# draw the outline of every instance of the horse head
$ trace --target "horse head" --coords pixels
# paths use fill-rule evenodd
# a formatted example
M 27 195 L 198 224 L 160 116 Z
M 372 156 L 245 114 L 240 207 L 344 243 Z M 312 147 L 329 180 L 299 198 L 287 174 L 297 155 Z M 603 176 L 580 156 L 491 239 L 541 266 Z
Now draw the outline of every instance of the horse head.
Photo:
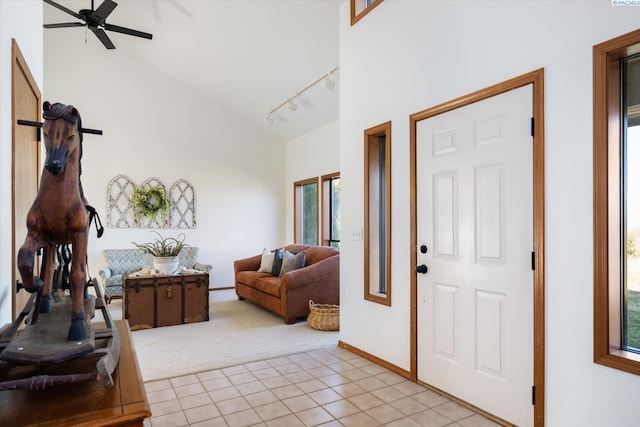
M 82 138 L 80 114 L 76 108 L 72 106 L 59 103 L 50 104 L 48 101 L 43 104 L 43 117 L 45 120 L 43 126 L 43 132 L 46 151 L 45 169 L 54 176 L 58 176 L 64 173 L 67 160 L 76 149 L 81 148 Z

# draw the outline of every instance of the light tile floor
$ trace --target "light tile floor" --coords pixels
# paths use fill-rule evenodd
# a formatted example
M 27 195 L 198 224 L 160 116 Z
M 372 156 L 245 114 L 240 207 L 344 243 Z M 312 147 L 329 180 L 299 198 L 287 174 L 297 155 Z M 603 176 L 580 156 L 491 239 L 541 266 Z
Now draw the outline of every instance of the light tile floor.
M 494 422 L 429 389 L 409 380 L 342 348 L 337 347 L 328 349 L 297 354 L 189 375 L 144 383 L 153 416 L 145 421 L 146 427 L 211 426 L 241 427 L 246 426 L 293 427 L 302 426 L 397 426 L 437 426 L 474 427 L 497 426 Z

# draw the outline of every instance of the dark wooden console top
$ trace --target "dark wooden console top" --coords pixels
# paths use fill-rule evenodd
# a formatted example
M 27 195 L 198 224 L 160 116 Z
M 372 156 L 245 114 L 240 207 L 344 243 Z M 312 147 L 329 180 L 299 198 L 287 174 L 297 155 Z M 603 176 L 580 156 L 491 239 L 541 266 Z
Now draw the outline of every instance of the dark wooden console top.
M 114 387 L 106 388 L 101 381 L 97 381 L 57 386 L 40 391 L 17 390 L 9 391 L 0 391 L 0 424 L 8 426 L 143 426 L 143 420 L 151 415 L 134 348 L 128 323 L 124 320 L 116 320 L 115 324 L 120 338 L 121 351 L 118 365 L 113 373 Z

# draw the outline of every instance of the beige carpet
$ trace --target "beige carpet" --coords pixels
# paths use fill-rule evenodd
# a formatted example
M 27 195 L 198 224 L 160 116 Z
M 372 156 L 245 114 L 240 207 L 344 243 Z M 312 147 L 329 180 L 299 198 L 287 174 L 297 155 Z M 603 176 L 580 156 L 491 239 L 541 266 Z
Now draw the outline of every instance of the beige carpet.
M 211 291 L 209 321 L 189 324 L 134 331 L 132 333 L 135 348 L 144 381 L 148 381 L 178 376 L 301 352 L 337 346 L 340 332 L 320 331 L 310 328 L 304 320 L 291 325 L 285 325 L 282 318 L 251 303 L 237 300 L 234 290 Z M 114 300 L 109 307 L 113 319 L 121 319 L 122 300 Z

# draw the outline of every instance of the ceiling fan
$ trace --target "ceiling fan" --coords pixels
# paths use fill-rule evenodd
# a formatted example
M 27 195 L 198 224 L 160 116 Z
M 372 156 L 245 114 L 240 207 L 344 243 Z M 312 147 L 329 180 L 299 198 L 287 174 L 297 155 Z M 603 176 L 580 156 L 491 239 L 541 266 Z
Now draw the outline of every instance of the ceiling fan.
M 107 49 L 115 49 L 115 45 L 113 44 L 104 30 L 117 32 L 124 34 L 148 39 L 152 39 L 152 34 L 147 33 L 123 27 L 106 23 L 106 19 L 116 7 L 118 4 L 111 0 L 106 0 L 96 9 L 94 9 L 94 0 L 91 0 L 91 9 L 82 9 L 77 13 L 51 0 L 42 0 L 46 3 L 61 10 L 70 15 L 85 22 L 75 22 L 51 24 L 45 24 L 43 28 L 53 28 L 80 27 L 85 26 L 91 30 Z

